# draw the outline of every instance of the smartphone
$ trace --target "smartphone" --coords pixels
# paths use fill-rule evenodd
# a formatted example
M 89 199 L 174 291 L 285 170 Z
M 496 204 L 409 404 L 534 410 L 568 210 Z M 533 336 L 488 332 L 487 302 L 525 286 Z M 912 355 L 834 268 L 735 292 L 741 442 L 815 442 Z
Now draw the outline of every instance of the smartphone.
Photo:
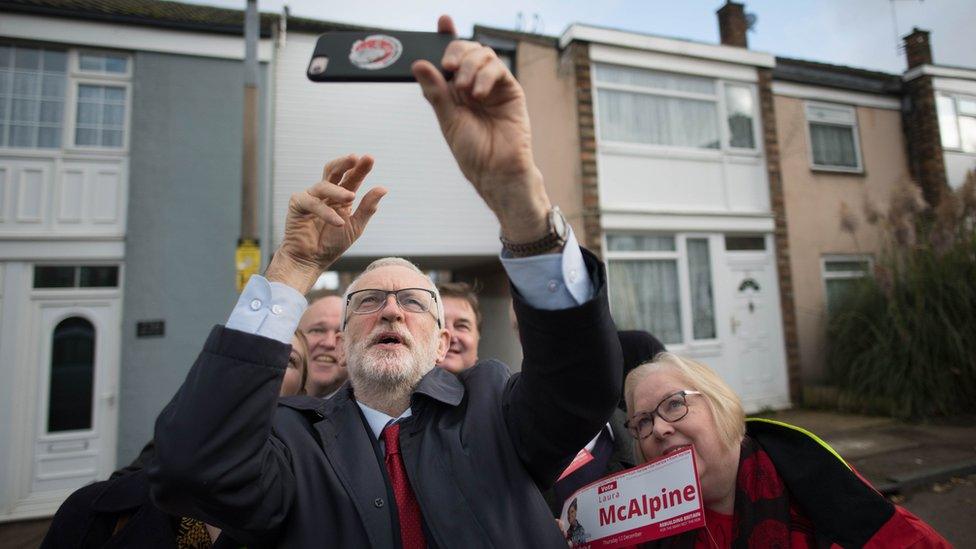
M 455 39 L 451 34 L 424 32 L 356 32 L 344 31 L 326 33 L 319 37 L 307 69 L 307 77 L 314 82 L 407 82 L 416 81 L 410 69 L 414 61 L 424 59 L 439 67 L 444 52 L 450 42 Z M 443 71 L 446 79 L 451 77 L 450 73 Z

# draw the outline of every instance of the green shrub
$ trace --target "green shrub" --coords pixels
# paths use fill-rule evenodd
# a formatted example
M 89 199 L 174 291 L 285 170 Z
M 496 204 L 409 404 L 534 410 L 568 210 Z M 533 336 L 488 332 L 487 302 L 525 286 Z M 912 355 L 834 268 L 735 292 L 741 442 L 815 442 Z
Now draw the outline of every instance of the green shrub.
M 829 375 L 842 393 L 839 405 L 850 410 L 885 413 L 902 418 L 923 418 L 976 411 L 976 175 L 971 173 L 965 185 L 955 193 L 947 193 L 934 209 L 927 208 L 905 188 L 896 195 L 885 219 L 874 217 L 889 236 L 885 251 L 875 265 L 874 276 L 866 278 L 848 293 L 840 306 L 831 311 L 827 327 L 827 362 Z

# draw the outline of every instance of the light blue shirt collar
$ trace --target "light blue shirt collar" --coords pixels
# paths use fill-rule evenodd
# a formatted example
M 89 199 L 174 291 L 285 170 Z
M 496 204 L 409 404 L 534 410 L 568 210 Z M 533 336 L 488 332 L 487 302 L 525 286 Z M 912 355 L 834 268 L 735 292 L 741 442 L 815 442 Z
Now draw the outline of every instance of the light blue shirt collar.
M 412 412 L 409 406 L 397 419 L 382 412 L 373 409 L 359 401 L 356 401 L 357 405 L 360 407 L 375 438 L 379 440 L 384 428 L 392 421 L 411 417 Z

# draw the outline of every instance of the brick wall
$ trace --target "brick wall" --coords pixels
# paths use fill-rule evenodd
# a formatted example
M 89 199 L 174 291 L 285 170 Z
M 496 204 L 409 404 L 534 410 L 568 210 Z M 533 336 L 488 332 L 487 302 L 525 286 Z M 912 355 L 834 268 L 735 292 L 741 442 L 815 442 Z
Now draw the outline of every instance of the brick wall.
M 575 76 L 580 145 L 579 152 L 582 189 L 582 212 L 584 232 L 583 241 L 586 247 L 599 257 L 602 257 L 602 241 L 596 154 L 596 141 L 591 83 L 591 64 L 589 56 L 589 47 L 587 43 L 575 42 L 570 46 Z
M 779 282 L 781 311 L 784 334 L 784 340 L 787 363 L 787 373 L 791 400 L 795 403 L 800 403 L 802 398 L 800 353 L 793 290 L 793 285 L 783 184 L 772 88 L 772 69 L 758 69 L 758 85 L 764 146 L 766 155 L 766 165 L 769 184 L 770 198 L 775 223 L 774 236 L 776 251 L 776 263 Z
M 908 99 L 907 108 L 903 110 L 904 127 L 910 168 L 912 175 L 922 190 L 924 198 L 929 204 L 934 206 L 948 189 L 933 81 L 933 77 L 929 75 L 921 75 L 904 83 L 904 93 Z M 904 37 L 905 49 L 909 69 L 933 63 L 928 32 L 915 28 L 912 33 Z

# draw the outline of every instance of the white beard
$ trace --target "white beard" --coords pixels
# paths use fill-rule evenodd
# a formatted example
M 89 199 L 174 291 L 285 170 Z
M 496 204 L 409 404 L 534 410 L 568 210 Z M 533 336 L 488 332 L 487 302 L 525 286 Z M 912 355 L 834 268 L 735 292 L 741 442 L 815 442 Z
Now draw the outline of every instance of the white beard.
M 347 340 L 344 345 L 350 381 L 355 392 L 363 396 L 401 398 L 410 394 L 424 375 L 435 367 L 437 356 L 438 332 L 432 331 L 429 341 L 416 341 L 402 323 L 395 325 L 378 325 L 371 334 L 354 343 Z M 394 350 L 387 350 L 371 346 L 377 332 L 396 331 L 404 345 Z

